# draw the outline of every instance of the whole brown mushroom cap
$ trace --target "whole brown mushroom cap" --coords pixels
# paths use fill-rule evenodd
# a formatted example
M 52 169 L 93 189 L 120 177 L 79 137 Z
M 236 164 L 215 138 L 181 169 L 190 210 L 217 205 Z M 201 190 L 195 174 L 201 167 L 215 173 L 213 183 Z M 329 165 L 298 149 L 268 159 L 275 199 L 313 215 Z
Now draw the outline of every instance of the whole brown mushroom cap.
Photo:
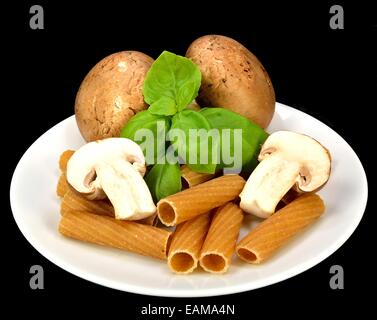
M 275 108 L 275 93 L 270 79 L 265 69 L 256 56 L 241 44 L 235 40 L 228 37 L 217 35 L 208 35 L 196 39 L 190 46 L 187 51 L 186 56 L 199 66 L 202 74 L 202 83 L 197 100 L 201 107 L 222 107 L 227 108 L 244 116 L 250 120 L 264 128 L 268 126 L 273 116 Z
M 103 59 L 92 68 L 83 81 L 77 94 L 75 104 L 75 112 L 77 124 L 82 135 L 87 142 L 110 137 L 118 137 L 124 125 L 132 116 L 138 112 L 146 109 L 147 105 L 144 101 L 142 90 L 145 77 L 154 60 L 149 56 L 137 51 L 122 51 L 108 56 Z

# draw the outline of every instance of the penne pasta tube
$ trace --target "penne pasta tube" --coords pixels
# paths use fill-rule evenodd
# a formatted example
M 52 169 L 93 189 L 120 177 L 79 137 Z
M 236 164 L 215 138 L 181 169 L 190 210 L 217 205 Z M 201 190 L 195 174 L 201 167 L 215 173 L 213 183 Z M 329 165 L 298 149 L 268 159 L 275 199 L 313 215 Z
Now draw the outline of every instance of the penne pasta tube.
M 72 210 L 77 211 L 86 211 L 94 214 L 115 217 L 114 209 L 110 202 L 106 200 L 89 200 L 83 196 L 73 190 L 69 189 L 64 196 L 61 203 L 61 214 L 64 215 L 68 211 Z M 158 221 L 157 214 L 155 214 L 144 219 L 138 220 L 133 221 L 139 223 L 149 225 L 156 225 Z
M 99 215 L 103 215 L 113 217 L 115 216 L 113 207 L 109 201 L 103 200 L 89 200 L 75 191 L 71 189 L 67 191 L 62 200 L 61 207 L 61 215 L 68 211 L 72 210 L 77 211 L 87 211 Z
M 64 173 L 62 173 L 59 178 L 57 186 L 56 193 L 60 198 L 64 197 L 64 196 L 69 189 L 70 191 L 70 187 L 68 183 L 68 182 Z
M 173 235 L 168 256 L 168 267 L 174 272 L 180 274 L 187 274 L 193 272 L 197 266 L 201 248 L 207 233 L 210 222 L 210 213 L 207 213 L 185 222 L 177 226 L 176 230 Z
M 171 232 L 160 228 L 153 227 L 130 221 L 121 221 L 110 217 L 93 214 L 87 212 L 70 210 L 66 212 L 61 218 L 59 226 L 59 232 L 64 235 L 71 238 L 82 241 L 116 248 L 133 252 L 143 255 L 161 259 L 166 259 Z
M 258 264 L 273 255 L 276 251 L 293 237 L 300 231 L 308 225 L 314 222 L 325 211 L 325 206 L 322 200 L 318 195 L 309 193 L 301 196 L 262 222 L 255 228 L 244 238 L 240 242 L 236 248 L 237 255 L 246 262 Z
M 73 150 L 65 150 L 61 155 L 59 161 L 59 167 L 62 172 L 65 172 L 66 170 L 68 161 L 71 157 L 75 151 Z
M 206 271 L 214 273 L 225 273 L 228 269 L 231 262 L 232 256 L 235 250 L 236 243 L 243 219 L 243 212 L 238 206 L 232 203 L 228 203 L 221 207 L 218 208 L 212 219 L 210 227 L 201 250 L 200 259 L 200 266 Z
M 188 220 L 205 213 L 212 209 L 220 206 L 238 197 L 244 186 L 245 180 L 238 175 L 226 175 L 208 181 L 193 187 L 172 195 L 160 200 L 157 205 L 157 211 L 160 221 L 167 226 L 174 226 L 180 223 Z
M 194 186 L 202 183 L 214 178 L 215 174 L 200 173 L 192 171 L 187 165 L 182 165 L 181 168 L 181 172 L 182 184 L 184 188 L 190 188 Z

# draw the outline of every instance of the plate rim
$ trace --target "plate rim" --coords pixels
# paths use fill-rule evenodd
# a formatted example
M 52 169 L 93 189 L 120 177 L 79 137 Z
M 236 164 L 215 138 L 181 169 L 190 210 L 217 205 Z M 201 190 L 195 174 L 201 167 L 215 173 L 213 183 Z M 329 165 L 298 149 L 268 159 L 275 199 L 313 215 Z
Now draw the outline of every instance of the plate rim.
M 12 175 L 9 193 L 10 201 L 10 205 L 13 217 L 19 229 L 27 241 L 42 255 L 51 262 L 60 268 L 78 277 L 99 285 L 122 291 L 138 294 L 153 296 L 170 297 L 204 297 L 226 295 L 244 292 L 253 290 L 280 282 L 305 272 L 323 261 L 331 255 L 337 250 L 349 239 L 356 229 L 364 215 L 368 199 L 368 183 L 366 173 L 361 161 L 357 154 L 346 140 L 334 130 L 326 124 L 307 113 L 279 102 L 276 102 L 276 107 L 288 108 L 292 112 L 296 112 L 308 117 L 312 120 L 319 122 L 336 135 L 343 141 L 356 161 L 363 174 L 360 178 L 363 183 L 361 209 L 357 219 L 343 232 L 341 237 L 328 248 L 310 259 L 297 266 L 262 279 L 222 288 L 192 289 L 180 289 L 162 288 L 149 288 L 125 283 L 107 279 L 103 277 L 84 272 L 74 265 L 66 262 L 57 255 L 51 254 L 49 250 L 34 239 L 33 235 L 27 232 L 20 214 L 18 213 L 15 197 L 14 185 L 20 169 L 20 164 L 37 142 L 51 131 L 65 122 L 71 121 L 73 115 L 61 121 L 46 131 L 35 140 L 26 150 L 18 162 Z

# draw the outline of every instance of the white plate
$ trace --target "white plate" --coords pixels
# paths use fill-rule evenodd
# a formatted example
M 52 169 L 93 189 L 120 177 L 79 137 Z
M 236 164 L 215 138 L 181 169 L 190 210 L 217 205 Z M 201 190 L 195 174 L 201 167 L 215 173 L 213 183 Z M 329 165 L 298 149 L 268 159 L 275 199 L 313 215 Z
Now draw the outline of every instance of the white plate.
M 296 131 L 310 135 L 321 142 L 330 150 L 333 160 L 333 168 L 330 180 L 320 193 L 326 203 L 327 211 L 317 222 L 302 233 L 270 260 L 257 266 L 247 264 L 235 259 L 226 275 L 213 275 L 200 271 L 187 276 L 180 276 L 172 274 L 164 262 L 122 251 L 83 243 L 63 237 L 57 231 L 60 216 L 59 211 L 59 201 L 54 193 L 59 175 L 58 162 L 60 154 L 67 149 L 78 149 L 84 142 L 80 135 L 73 116 L 56 125 L 40 137 L 25 153 L 18 164 L 14 173 L 10 190 L 11 207 L 16 221 L 21 231 L 29 242 L 45 257 L 62 268 L 80 277 L 105 286 L 131 292 L 150 295 L 180 297 L 208 296 L 228 294 L 250 290 L 269 285 L 284 280 L 300 273 L 316 265 L 337 250 L 351 235 L 361 220 L 367 201 L 367 182 L 365 173 L 357 156 L 348 144 L 337 133 L 321 122 L 302 112 L 287 106 L 277 103 L 275 116 L 268 130 L 270 132 L 283 129 Z M 249 218 L 240 235 L 245 234 L 253 222 Z

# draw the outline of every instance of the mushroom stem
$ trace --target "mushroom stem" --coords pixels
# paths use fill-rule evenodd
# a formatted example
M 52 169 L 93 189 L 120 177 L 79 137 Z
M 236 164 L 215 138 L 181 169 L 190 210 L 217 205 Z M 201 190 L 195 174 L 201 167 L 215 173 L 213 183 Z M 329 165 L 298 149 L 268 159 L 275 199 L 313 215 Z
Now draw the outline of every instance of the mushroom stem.
M 251 174 L 243 190 L 240 195 L 241 201 L 240 206 L 244 211 L 255 215 L 262 218 L 266 218 L 275 212 L 275 208 L 284 195 L 287 193 L 296 182 L 300 172 L 301 166 L 299 162 L 287 160 L 278 155 L 273 154 L 265 158 Z
M 119 159 L 108 162 L 104 162 L 98 165 L 96 169 L 98 179 L 103 189 L 110 201 L 114 205 L 115 217 L 118 219 L 139 220 L 151 216 L 156 210 L 151 194 L 142 176 L 135 167 L 128 162 Z

